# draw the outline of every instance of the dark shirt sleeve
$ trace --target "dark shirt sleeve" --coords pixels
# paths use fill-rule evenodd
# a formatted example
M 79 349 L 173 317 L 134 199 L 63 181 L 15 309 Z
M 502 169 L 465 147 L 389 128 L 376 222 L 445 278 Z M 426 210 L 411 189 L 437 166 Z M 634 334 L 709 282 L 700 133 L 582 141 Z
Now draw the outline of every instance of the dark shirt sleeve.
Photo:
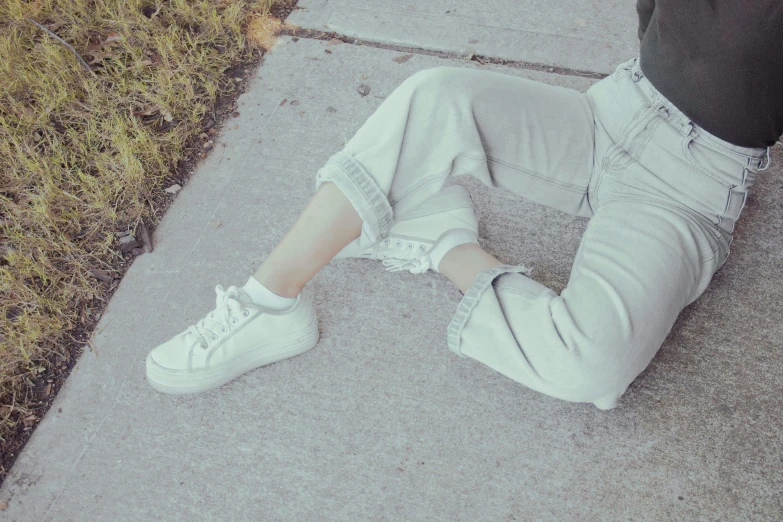
M 639 25 L 638 34 L 640 41 L 642 40 L 646 31 L 655 8 L 655 0 L 637 0 L 637 11 L 639 19 Z

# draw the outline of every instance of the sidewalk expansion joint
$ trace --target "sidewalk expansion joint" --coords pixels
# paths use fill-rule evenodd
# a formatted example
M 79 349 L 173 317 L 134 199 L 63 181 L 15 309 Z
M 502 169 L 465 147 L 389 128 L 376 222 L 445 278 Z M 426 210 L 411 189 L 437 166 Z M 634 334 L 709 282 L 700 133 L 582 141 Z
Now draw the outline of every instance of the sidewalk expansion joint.
M 531 70 L 553 74 L 593 78 L 597 80 L 605 78 L 608 74 L 591 71 L 574 69 L 545 64 L 511 60 L 490 57 L 473 53 L 466 55 L 451 52 L 435 51 L 422 48 L 401 46 L 366 40 L 358 39 L 336 33 L 303 28 L 289 25 L 279 31 L 277 36 L 292 36 L 295 40 L 300 38 L 329 41 L 334 40 L 349 44 L 396 51 L 405 53 L 432 56 L 447 59 L 466 61 L 473 61 L 483 65 L 490 64 L 520 69 Z

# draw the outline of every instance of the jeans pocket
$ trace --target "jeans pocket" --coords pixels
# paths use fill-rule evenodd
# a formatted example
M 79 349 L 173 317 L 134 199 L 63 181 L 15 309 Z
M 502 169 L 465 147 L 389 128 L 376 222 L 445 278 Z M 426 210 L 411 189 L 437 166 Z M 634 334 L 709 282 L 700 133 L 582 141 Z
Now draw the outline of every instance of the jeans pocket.
M 745 169 L 743 178 L 741 183 L 732 186 L 729 190 L 724 212 L 718 215 L 718 228 L 730 236 L 733 233 L 736 223 L 745 207 L 752 182 L 750 176 L 751 170 Z
M 698 139 L 698 134 L 692 133 L 683 137 L 682 146 L 683 156 L 691 166 L 728 189 L 744 182 L 744 170 L 746 166 L 737 161 L 706 145 Z
M 729 239 L 745 206 L 750 189 L 754 183 L 758 172 L 757 165 L 749 158 L 744 158 L 745 164 L 742 157 L 724 153 L 700 142 L 697 137 L 691 136 L 686 137 L 683 143 L 683 151 L 686 159 L 696 169 L 718 183 L 720 192 L 723 196 L 721 201 L 716 201 L 713 205 L 716 229 L 720 230 Z

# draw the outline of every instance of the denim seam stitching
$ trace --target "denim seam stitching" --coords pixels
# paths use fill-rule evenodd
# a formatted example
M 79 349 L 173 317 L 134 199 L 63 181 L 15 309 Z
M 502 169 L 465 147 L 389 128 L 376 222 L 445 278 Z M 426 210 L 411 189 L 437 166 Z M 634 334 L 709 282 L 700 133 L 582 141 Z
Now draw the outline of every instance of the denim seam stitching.
M 418 181 L 406 189 L 408 190 L 393 200 L 389 200 L 391 206 L 394 206 L 398 203 L 414 194 L 421 188 L 437 179 L 444 179 L 448 178 L 455 162 L 458 158 L 463 157 L 477 161 L 486 161 L 487 157 L 482 154 L 476 154 L 470 151 L 466 151 L 456 155 L 452 161 L 451 165 L 434 174 L 427 175 L 423 175 L 421 180 Z
M 620 152 L 625 151 L 624 144 L 633 128 L 644 111 L 653 105 L 641 104 L 636 110 L 633 116 L 625 125 L 620 133 L 620 138 L 609 147 L 601 159 L 599 167 L 595 174 L 596 178 L 593 188 L 593 198 L 596 204 L 596 209 L 600 206 L 601 200 L 599 196 L 599 189 L 603 180 L 609 168 L 610 160 L 613 160 L 615 155 L 619 155 Z
M 501 289 L 507 292 L 513 293 L 519 295 L 521 295 L 532 298 L 536 298 L 540 297 L 540 293 L 539 296 L 528 291 L 518 288 L 511 286 L 498 284 L 494 286 L 497 289 Z
M 759 160 L 765 158 L 765 149 L 759 149 L 761 155 L 757 156 L 730 149 L 721 143 L 716 141 L 716 137 L 712 136 L 705 130 L 697 125 L 698 128 L 704 132 L 699 134 L 705 141 L 709 142 L 715 152 L 730 155 L 736 155 L 741 157 L 742 159 Z
M 681 147 L 687 162 L 702 173 L 718 183 L 726 187 L 732 187 L 725 182 L 725 181 L 718 178 L 708 169 L 699 164 L 690 151 L 689 145 L 694 142 L 699 135 L 694 131 L 683 138 Z
M 520 167 L 490 156 L 487 156 L 487 161 L 506 167 L 515 172 L 532 177 L 547 184 L 559 186 L 559 187 L 579 193 L 585 193 L 585 189 L 579 186 L 569 183 L 549 178 L 539 173 Z
M 430 175 L 422 178 L 413 185 L 407 188 L 406 192 L 393 200 L 389 200 L 390 205 L 393 207 L 397 206 L 400 202 L 412 196 L 425 187 L 435 182 L 444 180 L 449 177 L 448 169 L 436 174 Z
M 642 131 L 648 130 L 647 135 L 637 142 L 629 153 L 632 161 L 639 162 L 643 154 L 650 142 L 658 127 L 665 123 L 665 120 L 657 114 L 655 114 Z
M 590 148 L 592 152 L 590 164 L 593 167 L 595 158 L 595 125 L 596 127 L 595 115 L 592 109 L 588 95 L 584 93 L 580 99 L 584 115 L 585 115 L 591 135 L 591 143 L 594 145 Z
M 718 227 L 725 231 L 726 233 L 731 234 L 734 232 L 739 216 L 744 209 L 747 198 L 748 192 L 747 188 L 745 186 L 747 178 L 748 168 L 746 167 L 743 171 L 743 177 L 740 185 L 733 185 L 730 187 L 725 207 L 723 213 L 718 216 Z M 732 216 L 728 216 L 732 201 L 736 194 L 735 190 L 737 187 L 741 187 L 745 188 L 745 192 L 742 195 L 742 202 L 736 218 Z M 721 227 L 721 226 L 724 221 L 724 217 L 731 217 L 733 221 L 732 222 L 731 230 L 727 230 Z M 747 162 L 750 163 L 750 157 Z

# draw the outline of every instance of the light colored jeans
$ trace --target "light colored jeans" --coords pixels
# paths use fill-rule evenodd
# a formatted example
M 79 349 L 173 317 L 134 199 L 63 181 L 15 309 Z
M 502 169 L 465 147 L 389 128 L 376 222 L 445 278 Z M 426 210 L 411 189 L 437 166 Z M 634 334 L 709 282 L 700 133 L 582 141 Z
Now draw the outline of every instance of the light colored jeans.
M 441 190 L 449 176 L 469 174 L 491 187 L 504 187 L 523 197 L 590 220 L 575 259 L 567 288 L 560 295 L 528 277 L 526 267 L 505 265 L 481 272 L 464 296 L 448 329 L 448 346 L 457 354 L 475 359 L 531 389 L 566 401 L 591 402 L 601 409 L 613 408 L 630 383 L 644 370 L 662 344 L 683 308 L 698 298 L 728 256 L 732 230 L 758 172 L 768 167 L 768 151 L 734 146 L 715 137 L 696 126 L 651 85 L 634 59 L 619 66 L 615 72 L 583 93 L 497 73 L 463 68 L 441 67 L 418 72 L 402 83 L 382 104 L 341 151 L 332 156 L 317 174 L 316 187 L 327 180 L 337 184 L 363 219 L 361 245 L 375 244 L 387 236 L 393 221 Z

